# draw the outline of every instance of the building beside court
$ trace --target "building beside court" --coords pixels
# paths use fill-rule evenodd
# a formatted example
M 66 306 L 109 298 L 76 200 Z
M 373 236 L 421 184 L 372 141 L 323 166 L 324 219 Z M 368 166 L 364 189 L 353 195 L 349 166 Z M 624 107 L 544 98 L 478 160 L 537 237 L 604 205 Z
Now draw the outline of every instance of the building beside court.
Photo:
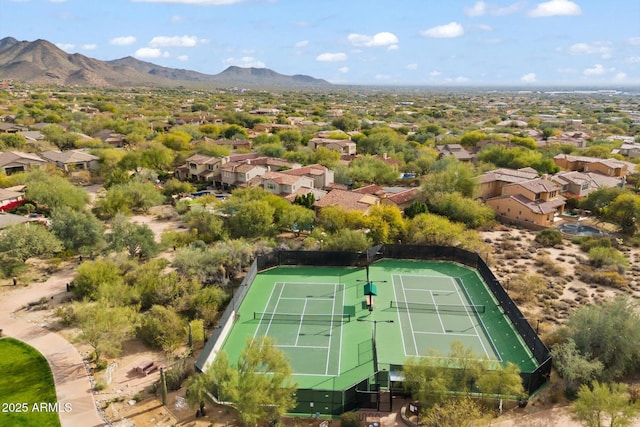
M 296 395 L 297 404 L 292 413 L 337 416 L 356 408 L 389 411 L 395 396 L 403 394 L 403 366 L 410 358 L 433 357 L 434 351 L 446 358 L 452 343 L 459 341 L 481 358 L 501 365 L 511 361 L 520 367 L 524 388 L 528 394 L 535 393 L 547 380 L 551 370 L 551 357 L 549 351 L 483 260 L 478 254 L 451 247 L 396 245 L 381 245 L 364 252 L 335 252 L 279 251 L 257 258 L 232 300 L 195 364 L 199 371 L 205 371 L 220 351 L 226 352 L 230 361 L 237 360 L 249 337 L 270 336 L 290 360 L 298 388 Z

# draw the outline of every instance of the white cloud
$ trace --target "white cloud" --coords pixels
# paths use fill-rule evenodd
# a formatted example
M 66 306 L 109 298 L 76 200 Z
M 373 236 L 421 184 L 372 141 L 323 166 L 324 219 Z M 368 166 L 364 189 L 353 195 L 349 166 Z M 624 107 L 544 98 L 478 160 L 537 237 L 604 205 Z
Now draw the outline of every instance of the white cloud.
M 466 7 L 463 9 L 465 14 L 469 16 L 481 16 L 485 14 L 486 12 L 487 6 L 485 2 L 483 1 L 478 1 L 471 7 Z
M 66 2 L 66 0 L 48 0 L 52 3 L 62 3 Z
M 578 72 L 576 69 L 570 68 L 560 68 L 556 70 L 558 73 L 565 74 L 574 74 Z
M 632 56 L 634 57 L 629 57 L 625 59 L 626 64 L 627 63 L 634 64 L 640 63 L 640 56 Z
M 464 13 L 468 16 L 473 17 L 482 16 L 487 14 L 496 16 L 500 16 L 512 14 L 520 10 L 523 4 L 520 2 L 515 3 L 502 7 L 496 6 L 498 5 L 489 4 L 481 0 L 476 2 L 472 7 L 467 7 L 463 9 Z
M 85 44 L 81 46 L 81 49 L 86 50 L 93 50 L 97 49 L 97 45 L 95 44 Z
M 635 46 L 640 46 L 640 37 L 632 37 L 627 40 L 628 44 Z
M 170 22 L 175 23 L 182 22 L 184 19 L 185 18 L 179 15 L 175 15 L 170 18 Z
M 595 67 L 588 68 L 583 71 L 584 76 L 599 76 L 605 74 L 609 72 L 612 72 L 616 69 L 612 68 L 607 69 L 601 64 L 597 64 L 593 66 Z
M 136 42 L 136 37 L 132 36 L 120 36 L 122 37 L 117 37 L 110 40 L 109 43 L 112 45 L 118 45 L 122 46 L 126 45 L 130 45 Z
M 187 55 L 181 55 L 177 56 L 177 58 L 179 61 L 187 61 L 189 60 L 189 56 Z
M 309 41 L 307 40 L 303 40 L 303 41 L 296 42 L 294 46 L 297 48 L 303 48 L 308 46 L 309 45 Z
M 345 66 L 343 67 L 341 67 L 337 70 L 341 73 L 348 73 L 349 71 L 349 67 Z
M 146 48 L 142 48 L 138 49 L 135 53 L 135 56 L 141 58 L 154 58 L 167 57 L 169 56 L 168 52 L 164 52 L 160 49 L 155 48 L 151 48 L 145 47 Z
M 429 73 L 430 78 L 431 77 L 436 77 L 441 75 L 443 73 L 437 70 L 434 70 Z
M 418 64 L 412 63 L 413 64 L 409 64 L 405 67 L 409 70 L 417 70 L 418 68 Z
M 446 82 L 451 83 L 467 83 L 471 81 L 469 78 L 462 76 L 458 76 L 458 77 L 451 79 L 453 78 L 449 78 L 445 79 Z
M 493 27 L 490 26 L 485 24 L 477 24 L 479 25 L 474 25 L 473 28 L 480 31 L 485 31 L 489 32 L 493 31 Z
M 387 80 L 391 79 L 391 76 L 383 74 L 377 74 L 373 77 L 378 80 Z
M 162 3 L 186 4 L 199 5 L 213 5 L 211 6 L 228 5 L 241 3 L 245 0 L 131 0 L 134 2 Z
M 627 78 L 627 74 L 623 72 L 619 72 L 614 76 L 614 80 L 618 81 L 625 80 Z
M 75 47 L 75 45 L 74 44 L 66 43 L 56 43 L 56 46 L 61 49 L 67 52 L 68 52 L 72 51 Z
M 231 57 L 223 60 L 223 64 L 231 66 L 232 65 L 242 67 L 264 68 L 266 65 L 265 63 L 253 57 L 249 56 L 244 56 L 239 58 Z
M 451 23 L 444 25 L 433 27 L 429 29 L 421 31 L 420 34 L 425 37 L 440 38 L 450 38 L 459 37 L 464 34 L 464 30 L 462 26 L 456 22 L 451 22 Z
M 381 32 L 371 36 L 360 34 L 350 34 L 347 38 L 354 46 L 363 47 L 379 47 L 396 45 L 399 41 L 398 37 L 394 34 L 389 32 Z
M 316 60 L 320 62 L 338 62 L 347 60 L 347 55 L 344 53 L 340 52 L 338 53 L 323 53 L 317 56 Z
M 206 42 L 206 40 L 198 38 L 194 36 L 188 36 L 159 36 L 153 37 L 149 43 L 149 46 L 154 47 L 194 47 L 201 43 Z
M 572 16 L 581 15 L 582 11 L 579 5 L 569 0 L 551 0 L 546 2 L 540 3 L 534 9 L 529 12 L 529 16 L 534 17 L 566 16 Z
M 532 83 L 536 82 L 536 74 L 534 73 L 527 73 L 520 78 L 521 81 L 525 83 Z
M 601 55 L 601 57 L 606 59 L 611 57 L 612 50 L 610 42 L 596 42 L 592 44 L 584 43 L 578 43 L 574 44 L 569 48 L 568 52 L 573 55 L 588 54 L 597 54 Z

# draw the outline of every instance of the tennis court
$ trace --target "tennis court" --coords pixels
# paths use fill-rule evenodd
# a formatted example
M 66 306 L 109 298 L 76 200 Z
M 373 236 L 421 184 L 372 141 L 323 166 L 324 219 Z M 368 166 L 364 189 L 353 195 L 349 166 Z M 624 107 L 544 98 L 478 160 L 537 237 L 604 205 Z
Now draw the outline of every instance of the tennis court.
M 461 341 L 466 348 L 470 348 L 481 358 L 491 360 L 502 360 L 494 347 L 481 316 L 486 310 L 486 306 L 473 304 L 459 278 L 422 275 L 391 274 L 394 296 L 394 300 L 390 302 L 389 309 L 397 312 L 402 341 L 405 356 L 427 356 L 434 352 L 440 355 L 448 354 L 453 340 Z

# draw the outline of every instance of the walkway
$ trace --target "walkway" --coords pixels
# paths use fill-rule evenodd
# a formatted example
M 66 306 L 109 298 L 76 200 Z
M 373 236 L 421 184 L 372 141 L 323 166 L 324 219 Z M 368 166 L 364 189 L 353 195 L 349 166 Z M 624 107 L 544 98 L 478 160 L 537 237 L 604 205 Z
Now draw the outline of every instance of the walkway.
M 75 348 L 61 336 L 35 324 L 15 317 L 12 313 L 28 303 L 44 298 L 49 299 L 53 296 L 66 293 L 66 283 L 71 282 L 74 272 L 71 268 L 55 274 L 45 282 L 9 290 L 0 296 L 0 326 L 3 330 L 3 336 L 9 336 L 23 341 L 38 350 L 47 360 L 53 373 L 58 401 L 62 407 L 66 402 L 71 404 L 71 411 L 59 413 L 62 427 L 96 427 L 105 425 L 97 410 L 92 391 L 92 387 L 82 358 Z M 7 280 L 3 285 L 10 284 L 11 280 Z

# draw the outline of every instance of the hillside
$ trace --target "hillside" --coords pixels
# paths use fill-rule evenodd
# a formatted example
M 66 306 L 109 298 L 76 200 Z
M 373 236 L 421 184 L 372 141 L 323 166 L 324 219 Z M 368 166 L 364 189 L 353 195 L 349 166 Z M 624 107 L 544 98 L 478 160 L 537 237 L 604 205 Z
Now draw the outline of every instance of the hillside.
M 287 76 L 265 68 L 252 68 L 230 67 L 218 74 L 212 75 L 189 70 L 164 67 L 130 57 L 107 61 L 102 61 L 79 54 L 68 54 L 47 40 L 19 41 L 11 37 L 0 39 L 0 76 L 4 79 L 16 80 L 28 83 L 106 87 L 150 86 L 157 87 L 197 86 L 202 87 L 236 86 L 270 88 L 302 88 L 325 87 L 330 85 L 327 81 L 303 75 Z

